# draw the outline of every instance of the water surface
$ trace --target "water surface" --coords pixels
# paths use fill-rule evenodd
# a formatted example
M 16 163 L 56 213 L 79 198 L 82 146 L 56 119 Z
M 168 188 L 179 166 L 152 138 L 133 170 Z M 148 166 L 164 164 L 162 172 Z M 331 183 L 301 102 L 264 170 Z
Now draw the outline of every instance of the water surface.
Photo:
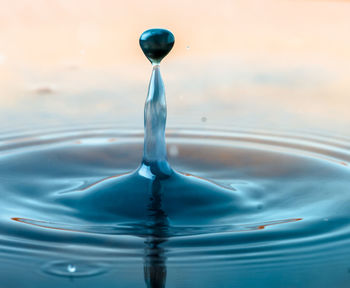
M 123 210 L 133 212 L 141 207 L 152 212 L 147 219 L 122 215 L 114 220 L 101 214 L 91 217 L 75 213 L 73 208 L 56 200 L 63 196 L 73 195 L 132 171 L 138 166 L 142 154 L 143 132 L 135 130 L 107 126 L 64 129 L 52 128 L 32 133 L 25 131 L 2 133 L 0 167 L 2 197 L 1 210 L 1 276 L 3 285 L 8 287 L 93 287 L 100 284 L 106 287 L 255 287 L 347 287 L 349 282 L 349 194 L 349 145 L 346 139 L 331 138 L 320 135 L 281 134 L 264 131 L 231 130 L 170 129 L 167 136 L 169 163 L 184 177 L 203 177 L 228 191 L 241 201 L 224 209 L 214 201 L 206 203 L 206 198 L 191 199 L 180 190 L 177 194 L 185 199 L 183 205 L 203 205 L 211 210 L 185 211 L 173 206 L 160 198 L 149 197 L 145 203 L 131 203 Z

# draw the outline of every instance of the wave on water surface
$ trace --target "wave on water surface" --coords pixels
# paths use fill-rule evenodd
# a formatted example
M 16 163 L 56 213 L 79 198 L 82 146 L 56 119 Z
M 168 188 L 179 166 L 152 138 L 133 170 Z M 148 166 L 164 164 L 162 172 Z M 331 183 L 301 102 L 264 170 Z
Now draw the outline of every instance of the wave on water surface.
M 350 242 L 349 212 L 348 205 L 350 198 L 349 144 L 346 140 L 321 136 L 241 131 L 168 129 L 167 138 L 168 159 L 177 175 L 166 179 L 145 179 L 136 170 L 142 157 L 143 132 L 135 130 L 103 128 L 62 130 L 28 133 L 0 137 L 0 167 L 2 199 L 0 216 L 1 226 L 0 255 L 11 262 L 26 259 L 30 262 L 46 263 L 42 269 L 52 275 L 75 275 L 66 270 L 72 258 L 80 264 L 83 278 L 85 271 L 95 271 L 97 276 L 114 269 L 116 260 L 135 265 L 142 258 L 147 267 L 153 267 L 152 261 L 160 261 L 161 265 L 189 265 L 202 258 L 201 265 L 223 265 L 227 267 L 278 267 L 296 265 L 305 270 L 307 265 L 321 265 L 326 259 L 335 265 L 346 265 L 345 256 L 350 254 L 347 248 Z M 90 251 L 87 256 L 81 249 Z M 96 274 L 86 272 L 86 276 Z

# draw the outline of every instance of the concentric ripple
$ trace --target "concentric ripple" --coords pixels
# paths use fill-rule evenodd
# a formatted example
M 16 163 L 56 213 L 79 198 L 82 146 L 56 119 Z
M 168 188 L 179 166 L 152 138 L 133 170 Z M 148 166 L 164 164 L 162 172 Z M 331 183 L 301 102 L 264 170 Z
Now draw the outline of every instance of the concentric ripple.
M 123 211 L 117 210 L 107 217 L 93 203 L 88 206 L 82 201 L 73 207 L 65 199 L 106 183 L 125 177 L 137 167 L 142 156 L 143 133 L 136 130 L 107 127 L 47 131 L 43 132 L 9 134 L 0 136 L 0 183 L 2 196 L 0 215 L 0 254 L 2 258 L 2 277 L 8 279 L 8 285 L 19 287 L 17 279 L 6 272 L 13 264 L 25 279 L 31 279 L 27 287 L 39 287 L 38 283 L 50 283 L 50 287 L 61 287 L 64 277 L 81 279 L 89 275 L 89 282 L 75 282 L 83 288 L 102 283 L 104 287 L 166 287 L 190 287 L 191 282 L 201 287 L 282 287 L 276 275 L 282 275 L 287 287 L 346 287 L 350 280 L 348 269 L 350 265 L 350 209 L 350 153 L 348 140 L 320 135 L 249 131 L 169 129 L 167 136 L 169 162 L 183 178 L 217 185 L 238 201 L 234 202 L 217 202 L 213 195 L 188 198 L 180 188 L 174 201 L 179 201 L 174 208 L 164 190 L 160 200 L 130 202 Z M 133 217 L 143 206 L 152 212 L 149 218 Z M 41 270 L 45 272 L 33 279 L 30 273 Z M 202 205 L 206 208 L 189 211 L 191 206 Z M 51 283 L 55 275 L 62 279 Z M 257 273 L 253 280 L 248 271 Z M 322 271 L 318 278 L 314 277 L 316 271 Z M 130 211 L 131 217 L 126 217 L 125 211 Z M 272 276 L 263 275 L 267 270 Z M 159 285 L 154 286 L 155 276 Z M 185 199 L 182 207 L 180 199 Z

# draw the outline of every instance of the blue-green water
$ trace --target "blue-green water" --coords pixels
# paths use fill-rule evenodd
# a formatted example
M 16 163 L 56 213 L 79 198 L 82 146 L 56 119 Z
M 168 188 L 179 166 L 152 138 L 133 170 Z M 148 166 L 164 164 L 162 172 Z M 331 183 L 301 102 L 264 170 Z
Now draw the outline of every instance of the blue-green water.
M 2 198 L 1 205 L 1 287 L 92 287 L 99 285 L 105 287 L 147 287 L 146 283 L 152 282 L 154 287 L 203 287 L 347 287 L 349 282 L 349 244 L 350 240 L 349 213 L 349 147 L 344 140 L 331 139 L 319 136 L 283 135 L 242 131 L 173 130 L 167 134 L 169 163 L 176 170 L 214 181 L 226 195 L 203 195 L 201 189 L 189 191 L 181 188 L 181 183 L 199 182 L 207 188 L 214 184 L 179 173 L 179 189 L 167 195 L 167 180 L 161 180 L 143 188 L 145 195 L 137 202 L 140 192 L 130 187 L 129 193 L 131 201 L 111 213 L 97 200 L 78 203 L 73 207 L 56 199 L 70 199 L 101 187 L 105 186 L 131 176 L 117 176 L 134 170 L 142 155 L 143 132 L 102 127 L 97 128 L 47 132 L 31 135 L 24 131 L 16 136 L 2 136 L 0 165 Z M 107 205 L 112 206 L 116 198 Z

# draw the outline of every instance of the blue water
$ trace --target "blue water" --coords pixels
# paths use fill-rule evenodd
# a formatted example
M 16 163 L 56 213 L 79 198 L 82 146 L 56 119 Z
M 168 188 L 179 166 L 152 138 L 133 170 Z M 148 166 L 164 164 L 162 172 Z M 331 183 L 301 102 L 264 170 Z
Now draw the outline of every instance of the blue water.
M 349 145 L 342 139 L 331 139 L 316 135 L 283 135 L 245 131 L 173 130 L 167 134 L 169 163 L 182 179 L 191 183 L 197 179 L 189 173 L 208 180 L 197 180 L 207 188 L 217 184 L 225 194 L 196 197 L 185 189 L 174 190 L 172 195 L 152 195 L 167 185 L 160 181 L 149 187 L 148 194 L 140 201 L 135 200 L 141 193 L 130 188 L 129 195 L 132 201 L 109 214 L 99 202 L 85 201 L 83 196 L 74 208 L 56 199 L 73 199 L 78 195 L 104 187 L 127 176 L 118 176 L 135 170 L 142 156 L 143 132 L 102 127 L 40 133 L 32 135 L 25 131 L 8 137 L 2 135 L 0 165 L 2 198 L 1 205 L 1 273 L 2 287 L 92 287 L 99 285 L 106 287 L 165 287 L 215 287 L 347 287 L 349 282 L 349 250 L 350 234 L 348 205 L 350 197 Z M 226 197 L 240 200 L 235 202 L 225 202 Z M 69 264 L 76 267 L 75 272 L 69 272 Z M 147 286 L 151 278 L 158 283 Z
M 160 72 L 160 62 L 173 46 L 174 38 L 168 30 L 147 30 L 141 37 L 140 44 L 153 67 L 144 113 L 144 131 L 101 126 L 39 130 L 35 133 L 24 131 L 0 133 L 0 184 L 2 196 L 0 214 L 0 273 L 1 287 L 200 287 L 349 287 L 350 275 L 350 224 L 350 199 L 349 140 L 320 135 L 287 133 L 282 134 L 265 131 L 227 130 L 217 127 L 212 130 L 188 130 L 179 128 L 168 131 L 166 144 L 165 130 L 167 111 L 164 86 Z M 146 45 L 149 38 L 158 45 Z

